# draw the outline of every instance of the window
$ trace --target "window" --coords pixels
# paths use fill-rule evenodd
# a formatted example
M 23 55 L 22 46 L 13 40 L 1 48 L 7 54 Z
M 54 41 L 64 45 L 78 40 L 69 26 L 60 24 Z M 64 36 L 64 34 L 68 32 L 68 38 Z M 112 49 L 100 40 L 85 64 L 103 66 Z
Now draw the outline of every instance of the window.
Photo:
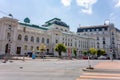
M 72 47 L 72 42 L 71 45 Z
M 37 45 L 36 50 L 39 50 L 39 46 L 38 47 Z
M 94 32 L 94 29 L 92 29 L 92 32 Z
M 37 37 L 36 40 L 37 43 L 39 43 L 39 37 Z
M 56 43 L 58 43 L 58 40 L 56 40 Z
M 7 39 L 10 39 L 11 36 L 10 33 L 7 33 Z
M 18 40 L 21 40 L 22 39 L 22 35 L 20 33 L 18 36 Z
M 96 31 L 99 31 L 99 29 L 96 29 Z
M 64 30 L 62 29 L 61 29 L 62 31 Z
M 49 39 L 47 39 L 47 43 L 49 43 Z
M 99 37 L 97 37 L 97 40 L 99 40 Z
M 105 28 L 102 28 L 102 31 L 105 31 Z
M 25 45 L 24 48 L 24 50 L 27 50 L 27 45 Z
M 105 37 L 103 37 L 103 42 L 105 39 Z
M 28 41 L 28 37 L 29 36 L 25 35 L 24 40 L 27 41 Z
M 33 46 L 31 46 L 30 50 L 33 51 Z
M 112 35 L 114 35 L 114 32 L 112 32 Z
M 10 31 L 12 27 L 11 26 L 10 24 L 8 28 Z
M 88 31 L 89 32 L 90 32 L 89 28 Z
M 32 35 L 31 40 L 31 42 L 34 42 L 34 37 Z
M 44 38 L 42 38 L 42 43 L 44 43 Z
M 97 42 L 97 47 L 99 50 L 99 42 Z
M 105 44 L 105 41 L 103 41 L 103 44 Z

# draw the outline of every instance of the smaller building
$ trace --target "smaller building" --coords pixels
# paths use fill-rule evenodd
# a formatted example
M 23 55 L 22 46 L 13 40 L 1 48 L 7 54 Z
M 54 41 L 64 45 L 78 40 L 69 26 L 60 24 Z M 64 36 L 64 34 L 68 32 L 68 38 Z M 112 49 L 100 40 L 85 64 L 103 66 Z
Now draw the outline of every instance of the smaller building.
M 83 26 L 82 28 L 82 26 L 77 29 L 77 33 L 80 37 L 81 35 L 84 36 L 94 37 L 96 39 L 96 43 L 95 44 L 97 49 L 103 49 L 107 52 L 106 53 L 110 55 L 111 53 L 114 57 L 115 58 L 119 58 L 120 56 L 120 49 L 119 51 L 120 45 L 120 30 L 115 27 L 114 24 L 110 23 L 111 24 L 107 24 L 105 23 L 104 25 L 100 25 L 90 26 Z

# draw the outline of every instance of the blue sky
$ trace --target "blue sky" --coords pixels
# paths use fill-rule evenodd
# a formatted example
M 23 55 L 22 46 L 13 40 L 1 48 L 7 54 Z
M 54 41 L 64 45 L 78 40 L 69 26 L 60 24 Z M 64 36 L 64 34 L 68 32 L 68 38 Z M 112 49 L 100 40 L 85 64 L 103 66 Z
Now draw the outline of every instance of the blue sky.
M 55 17 L 62 19 L 62 21 L 66 22 L 70 27 L 70 30 L 76 32 L 76 31 L 79 26 L 79 25 L 84 26 L 99 25 L 104 24 L 104 21 L 108 19 L 109 19 L 111 23 L 114 23 L 116 27 L 120 29 L 120 0 L 0 0 L 0 17 L 6 16 L 6 15 L 10 13 L 13 14 L 14 18 L 17 18 L 18 20 L 23 21 L 25 17 L 29 17 L 31 21 L 31 23 L 41 25 L 45 22 Z

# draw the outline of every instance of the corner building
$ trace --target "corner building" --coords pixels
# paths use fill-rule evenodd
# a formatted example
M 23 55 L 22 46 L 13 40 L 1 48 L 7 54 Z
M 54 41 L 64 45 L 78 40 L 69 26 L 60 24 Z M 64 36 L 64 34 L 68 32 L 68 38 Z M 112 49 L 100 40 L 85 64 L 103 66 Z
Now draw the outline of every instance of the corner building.
M 8 53 L 8 47 L 9 41 L 10 43 L 10 54 L 17 55 L 23 55 L 24 53 L 33 52 L 33 49 L 36 53 L 38 50 L 40 45 L 43 44 L 46 46 L 46 52 L 48 53 L 52 53 L 56 56 L 58 56 L 58 54 L 55 50 L 55 48 L 56 44 L 61 43 L 62 43 L 67 46 L 67 52 L 62 54 L 62 55 L 66 56 L 71 55 L 72 57 L 73 53 L 73 49 L 76 48 L 78 56 L 81 56 L 83 50 L 87 50 L 92 47 L 95 48 L 96 48 L 95 44 L 96 40 L 93 38 L 84 36 L 80 36 L 75 33 L 70 31 L 70 27 L 64 22 L 60 19 L 56 18 L 54 18 L 46 22 L 45 23 L 45 24 L 40 26 L 35 24 L 30 23 L 30 22 L 29 18 L 25 18 L 24 21 L 25 22 L 20 22 L 16 19 L 11 18 L 7 17 L 2 17 L 4 18 L 0 18 L 0 54 L 4 54 Z M 9 40 L 8 38 L 10 38 L 10 41 Z
M 105 25 L 101 25 L 89 26 L 82 26 L 77 29 L 77 33 L 80 37 L 82 35 L 83 36 L 87 36 L 94 37 L 96 41 L 95 44 L 97 49 L 104 49 L 108 55 L 113 55 L 114 58 L 120 58 L 120 49 L 119 51 L 120 47 L 120 30 L 115 27 L 114 24 L 110 23 L 109 24 L 105 23 L 103 24 Z

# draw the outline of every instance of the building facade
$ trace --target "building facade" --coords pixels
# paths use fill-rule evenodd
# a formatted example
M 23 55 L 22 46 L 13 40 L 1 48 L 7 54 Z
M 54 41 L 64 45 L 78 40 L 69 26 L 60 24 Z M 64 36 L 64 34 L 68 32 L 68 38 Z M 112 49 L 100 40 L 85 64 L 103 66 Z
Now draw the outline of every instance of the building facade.
M 96 48 L 95 43 L 96 42 L 94 38 L 84 36 L 80 36 L 75 33 L 70 31 L 70 27 L 64 22 L 60 19 L 56 18 L 54 18 L 46 22 L 45 23 L 45 24 L 41 26 L 34 24 L 30 23 L 30 22 L 29 18 L 25 18 L 24 21 L 25 22 L 20 22 L 16 19 L 11 18 L 7 17 L 2 17 L 4 18 L 0 18 L 0 54 L 4 54 L 9 53 L 15 55 L 24 55 L 26 53 L 35 51 L 35 52 L 39 51 L 39 49 L 40 45 L 44 44 L 46 47 L 46 52 L 49 53 L 53 53 L 56 57 L 58 54 L 55 50 L 55 48 L 56 44 L 61 43 L 62 43 L 67 46 L 67 52 L 62 54 L 63 55 L 67 55 L 65 56 L 71 55 L 72 57 L 73 53 L 73 49 L 76 48 L 77 52 L 77 53 L 79 56 L 82 55 L 82 51 L 84 50 L 88 50 L 90 48 Z
M 114 24 L 110 23 L 109 24 L 105 23 L 104 25 L 99 25 L 91 26 L 87 26 L 79 27 L 77 30 L 77 34 L 81 36 L 82 35 L 83 36 L 87 36 L 94 37 L 96 39 L 96 43 L 94 44 L 96 44 L 96 48 L 99 49 L 104 49 L 105 50 L 107 54 L 111 55 L 111 53 L 114 57 L 115 58 L 119 58 L 120 56 L 120 49 L 119 51 L 120 47 L 120 30 L 115 27 Z

